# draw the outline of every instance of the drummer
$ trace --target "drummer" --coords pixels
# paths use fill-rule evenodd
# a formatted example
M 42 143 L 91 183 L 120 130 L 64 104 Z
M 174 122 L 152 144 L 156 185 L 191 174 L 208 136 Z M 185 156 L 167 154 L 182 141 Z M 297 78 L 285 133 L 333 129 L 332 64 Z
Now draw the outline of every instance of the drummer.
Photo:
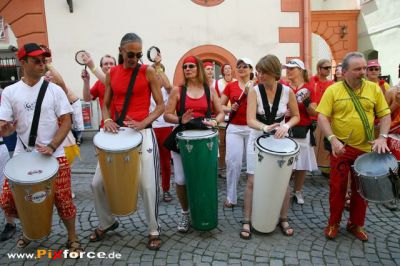
M 296 125 L 299 121 L 300 117 L 296 99 L 294 92 L 287 85 L 282 85 L 281 95 L 277 94 L 278 86 L 278 82 L 281 77 L 281 64 L 278 58 L 274 55 L 266 55 L 260 59 L 256 66 L 258 80 L 259 84 L 249 90 L 249 94 L 247 102 L 247 123 L 251 130 L 250 136 L 248 141 L 247 150 L 247 184 L 245 192 L 244 205 L 244 215 L 243 226 L 240 232 L 240 237 L 247 240 L 251 238 L 251 230 L 250 232 L 251 221 L 253 194 L 253 184 L 257 155 L 255 149 L 255 140 L 265 132 L 276 130 L 275 138 L 282 138 L 286 136 L 289 129 Z M 287 236 L 292 236 L 294 232 L 293 228 L 289 225 L 287 216 L 290 204 L 290 192 L 288 186 L 283 204 L 281 209 L 279 222 L 278 224 L 283 234 Z M 262 96 L 260 95 L 265 95 L 267 99 L 263 98 L 265 102 L 273 103 L 276 97 L 280 97 L 279 100 L 276 114 L 269 113 L 268 117 L 264 110 Z M 285 123 L 284 119 L 288 107 L 291 111 L 291 118 Z M 266 120 L 271 119 L 272 123 Z M 263 94 L 261 90 L 265 90 Z
M 339 231 L 341 219 L 345 204 L 345 198 L 348 175 L 354 162 L 358 156 L 371 151 L 371 145 L 373 150 L 379 153 L 383 153 L 389 151 L 386 141 L 391 122 L 390 111 L 379 85 L 364 79 L 367 65 L 364 55 L 358 52 L 351 52 L 346 55 L 343 61 L 342 66 L 344 81 L 336 83 L 328 88 L 322 97 L 321 101 L 316 110 L 319 114 L 318 122 L 324 134 L 330 142 L 332 146 L 329 203 L 330 201 L 330 218 L 324 232 L 327 239 L 335 239 Z M 360 195 L 357 190 L 353 171 L 351 171 L 351 187 L 350 216 L 346 229 L 362 241 L 368 241 L 368 236 L 364 228 L 367 203 Z M 376 115 L 380 120 L 380 136 L 374 140 L 374 119 Z M 360 104 L 362 108 L 356 109 Z
M 187 89 L 187 92 L 184 113 L 181 117 L 176 114 L 179 110 L 180 102 L 180 94 L 183 87 L 174 87 L 171 92 L 165 111 L 164 118 L 166 122 L 177 124 L 185 124 L 195 118 L 206 117 L 208 106 L 206 94 L 206 89 L 210 89 L 210 108 L 216 116 L 215 119 L 209 121 L 203 120 L 202 123 L 207 126 L 215 127 L 218 123 L 223 121 L 224 116 L 216 90 L 205 87 L 207 80 L 203 67 L 202 61 L 198 58 L 194 56 L 189 56 L 183 60 L 184 85 Z M 177 194 L 182 210 L 181 220 L 178 225 L 178 231 L 184 233 L 188 232 L 190 225 L 188 200 L 186 190 L 184 173 L 180 154 L 172 151 L 172 156 L 174 164 L 174 174 Z
M 237 67 L 238 81 L 231 82 L 226 87 L 221 97 L 221 102 L 224 112 L 230 113 L 229 124 L 226 133 L 226 157 L 225 159 L 227 167 L 226 175 L 227 185 L 227 197 L 224 203 L 224 207 L 231 208 L 237 204 L 237 187 L 241 172 L 243 161 L 243 153 L 245 153 L 250 133 L 250 129 L 247 125 L 246 117 L 247 103 L 247 96 L 249 88 L 253 85 L 249 78 L 253 70 L 253 64 L 250 59 L 245 57 L 237 60 Z M 227 106 L 229 100 L 231 103 L 231 107 Z
M 110 69 L 106 76 L 106 88 L 104 98 L 104 105 L 102 110 L 104 122 L 104 131 L 118 133 L 118 127 L 123 125 L 134 129 L 140 132 L 144 138 L 141 146 L 142 152 L 140 157 L 141 169 L 139 180 L 139 190 L 143 200 L 148 227 L 148 237 L 147 248 L 153 250 L 157 250 L 161 247 L 160 231 L 158 220 L 159 180 L 160 179 L 159 158 L 155 135 L 151 127 L 151 123 L 164 112 L 164 106 L 159 83 L 154 68 L 146 65 L 140 65 L 139 62 L 142 56 L 142 40 L 136 33 L 127 33 L 123 37 L 120 43 L 118 65 Z M 95 201 L 95 208 L 101 225 L 89 236 L 91 242 L 99 241 L 103 239 L 107 231 L 116 229 L 119 224 L 111 214 L 104 190 L 102 176 L 99 172 L 99 175 L 95 175 L 92 184 Z M 136 67 L 139 68 L 135 83 L 133 86 L 133 93 L 130 99 L 126 114 L 125 119 L 111 118 L 110 109 L 110 105 L 112 100 L 117 116 L 121 114 L 132 74 Z M 149 113 L 151 94 L 156 104 L 153 112 Z M 118 120 L 123 120 L 123 123 L 117 124 Z
M 59 163 L 59 169 L 55 187 L 55 202 L 58 212 L 66 227 L 68 232 L 68 237 L 67 246 L 70 251 L 83 251 L 75 232 L 75 224 L 76 208 L 72 201 L 71 188 L 71 171 L 64 154 L 64 150 L 61 144 L 64 139 L 71 128 L 71 117 L 72 109 L 68 100 L 63 90 L 55 84 L 50 82 L 48 86 L 42 106 L 42 110 L 47 110 L 41 113 L 38 128 L 35 150 L 43 154 L 56 157 Z M 35 106 L 37 96 L 44 80 L 44 74 L 46 61 L 44 57 L 50 57 L 50 53 L 40 47 L 35 43 L 28 43 L 19 48 L 17 56 L 24 70 L 24 75 L 22 80 L 6 88 L 2 95 L 2 103 L 0 107 L 0 136 L 7 136 L 16 130 L 18 137 L 17 145 L 14 155 L 27 151 L 31 147 L 27 147 Z M 5 180 L 0 201 L 3 209 L 7 216 L 18 217 L 10 187 L 7 180 Z M 30 241 L 22 235 L 17 242 L 17 247 L 22 248 L 28 245 Z M 60 121 L 60 126 L 57 125 L 57 121 Z

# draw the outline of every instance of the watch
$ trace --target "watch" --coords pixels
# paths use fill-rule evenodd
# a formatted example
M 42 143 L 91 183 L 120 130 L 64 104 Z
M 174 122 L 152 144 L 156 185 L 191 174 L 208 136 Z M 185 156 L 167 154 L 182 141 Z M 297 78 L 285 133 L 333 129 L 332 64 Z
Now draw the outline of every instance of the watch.
M 384 137 L 386 140 L 388 138 L 388 134 L 380 134 L 380 136 Z

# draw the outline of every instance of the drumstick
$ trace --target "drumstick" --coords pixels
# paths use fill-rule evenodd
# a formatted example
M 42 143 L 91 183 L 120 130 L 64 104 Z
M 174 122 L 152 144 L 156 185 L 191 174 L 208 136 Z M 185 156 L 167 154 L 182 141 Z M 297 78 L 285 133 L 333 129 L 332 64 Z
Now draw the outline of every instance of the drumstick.
M 344 143 L 344 147 L 348 144 L 350 137 L 351 137 L 354 130 L 353 128 L 350 133 Z

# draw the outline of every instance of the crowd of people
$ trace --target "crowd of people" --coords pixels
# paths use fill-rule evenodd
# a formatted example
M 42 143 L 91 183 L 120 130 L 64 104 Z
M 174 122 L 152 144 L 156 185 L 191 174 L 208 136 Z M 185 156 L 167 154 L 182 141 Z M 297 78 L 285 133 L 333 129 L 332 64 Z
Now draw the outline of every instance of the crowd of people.
M 238 236 L 246 240 L 252 237 L 251 226 L 254 176 L 258 152 L 255 147 L 256 139 L 267 132 L 278 139 L 290 136 L 299 146 L 299 154 L 293 165 L 293 189 L 288 184 L 280 212 L 278 226 L 284 235 L 291 236 L 295 233 L 288 216 L 291 195 L 297 204 L 304 205 L 308 197 L 302 193 L 307 172 L 317 171 L 320 165 L 330 168 L 330 215 L 324 234 L 329 240 L 337 237 L 343 212 L 347 203 L 350 214 L 346 229 L 364 242 L 369 239 L 364 227 L 367 203 L 359 194 L 352 166 L 357 157 L 371 151 L 382 153 L 391 151 L 387 144 L 388 133 L 400 134 L 400 90 L 380 80 L 381 67 L 377 59 L 366 61 L 362 54 L 355 52 L 347 54 L 333 72 L 332 60 L 322 59 L 318 61 L 315 76 L 311 76 L 303 61 L 292 59 L 282 64 L 275 55 L 265 55 L 255 64 L 248 57 L 240 57 L 234 66 L 224 62 L 221 68 L 221 80 L 214 76 L 214 64 L 192 55 L 185 58 L 181 66 L 184 78 L 182 84 L 170 85 L 160 53 L 151 65 L 142 64 L 142 40 L 136 33 L 128 33 L 121 38 L 118 60 L 109 55 L 102 56 L 99 69 L 88 52 L 84 53 L 83 60 L 89 70 L 82 70 L 83 100 L 89 101 L 98 99 L 102 112 L 101 126 L 104 131 L 117 133 L 119 127 L 129 127 L 141 133 L 139 189 L 148 224 L 148 248 L 155 251 L 161 247 L 160 227 L 158 221 L 158 206 L 160 198 L 167 203 L 173 200 L 170 190 L 172 158 L 176 191 L 181 210 L 177 231 L 187 233 L 191 225 L 185 173 L 180 152 L 168 149 L 164 144 L 176 127 L 194 124 L 200 129 L 214 128 L 226 121 L 226 199 L 222 205 L 227 209 L 238 205 L 237 189 L 242 170 L 246 166 L 247 180 L 244 197 L 243 223 Z M 2 94 L 0 110 L 0 136 L 7 136 L 15 131 L 19 134 L 14 156 L 34 148 L 41 153 L 57 158 L 60 167 L 56 181 L 55 205 L 67 229 L 67 247 L 74 252 L 83 250 L 75 231 L 76 208 L 73 202 L 70 166 L 79 153 L 81 122 L 75 114 L 79 114 L 80 101 L 65 84 L 61 76 L 47 59 L 51 57 L 50 51 L 33 43 L 20 47 L 17 55 L 23 69 L 23 76 L 20 81 L 6 88 Z M 105 193 L 102 172 L 98 164 L 93 178 L 92 185 L 95 209 L 100 223 L 90 236 L 92 242 L 101 241 L 109 231 L 117 229 L 119 224 L 111 212 Z M 7 178 L 2 183 L 0 202 L 6 218 L 6 224 L 1 236 L 2 241 L 9 239 L 15 232 L 15 219 L 18 215 Z M 36 141 L 32 147 L 27 147 L 37 96 L 42 86 L 47 86 Z M 9 158 L 7 150 L 0 145 L 0 172 Z M 31 242 L 22 234 L 16 245 L 22 249 Z M 90 88 L 90 72 L 98 79 Z M 397 204 L 394 200 L 387 206 L 394 210 Z M 78 134 L 71 138 L 73 128 Z

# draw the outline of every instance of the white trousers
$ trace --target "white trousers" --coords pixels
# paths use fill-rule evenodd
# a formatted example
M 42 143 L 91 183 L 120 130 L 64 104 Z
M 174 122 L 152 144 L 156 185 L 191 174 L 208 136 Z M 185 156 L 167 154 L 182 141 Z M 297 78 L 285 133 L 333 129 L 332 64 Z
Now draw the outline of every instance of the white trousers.
M 72 118 L 73 128 L 74 130 L 79 131 L 83 131 L 84 129 L 84 124 L 83 120 L 82 109 L 81 101 L 82 100 L 78 99 L 71 105 L 73 110 Z
M 226 173 L 227 187 L 227 200 L 233 204 L 237 204 L 237 187 L 241 172 L 243 159 L 243 154 L 247 162 L 246 150 L 248 143 L 249 136 L 251 131 L 249 127 L 245 125 L 238 125 L 230 124 L 227 129 L 226 134 L 226 155 L 225 160 L 227 169 Z
M 160 231 L 158 220 L 158 209 L 160 188 L 159 187 L 160 174 L 159 153 L 155 136 L 152 129 L 144 129 L 140 131 L 143 136 L 142 146 L 140 152 L 140 162 L 141 168 L 139 176 L 139 193 L 141 196 L 143 201 L 145 214 L 148 224 L 148 232 L 152 235 L 159 235 Z M 115 217 L 112 216 L 104 188 L 102 174 L 98 163 L 92 183 L 92 188 L 94 195 L 95 210 L 98 216 L 101 228 L 105 229 L 111 226 L 115 221 Z

